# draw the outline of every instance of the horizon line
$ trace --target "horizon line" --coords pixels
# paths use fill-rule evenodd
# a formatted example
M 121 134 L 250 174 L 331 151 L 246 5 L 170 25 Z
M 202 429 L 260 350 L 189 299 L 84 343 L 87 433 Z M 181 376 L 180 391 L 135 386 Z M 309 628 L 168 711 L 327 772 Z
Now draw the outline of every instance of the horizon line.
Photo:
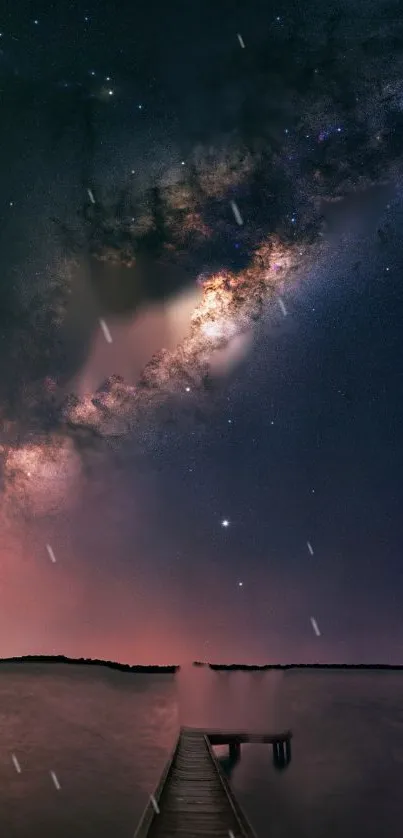
M 268 663 L 263 664 L 237 663 L 217 663 L 210 661 L 188 660 L 179 664 L 158 664 L 154 663 L 144 664 L 132 664 L 105 659 L 80 657 L 75 658 L 62 654 L 55 655 L 29 654 L 27 655 L 15 656 L 0 658 L 0 663 L 47 662 L 60 662 L 81 665 L 101 665 L 124 670 L 163 670 L 177 673 L 184 665 L 188 665 L 218 669 L 249 669 L 258 670 L 271 669 L 284 670 L 294 668 L 315 668 L 372 669 L 403 669 L 403 663 L 356 663 L 334 662 Z

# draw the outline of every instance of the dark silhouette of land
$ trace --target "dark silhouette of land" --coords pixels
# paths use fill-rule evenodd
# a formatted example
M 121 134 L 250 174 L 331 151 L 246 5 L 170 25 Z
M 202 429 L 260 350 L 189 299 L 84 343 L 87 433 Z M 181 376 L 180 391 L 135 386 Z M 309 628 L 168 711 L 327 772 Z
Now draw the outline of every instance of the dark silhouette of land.
M 161 666 L 155 665 L 130 665 L 117 662 L 94 659 L 79 658 L 79 659 L 70 658 L 63 655 L 54 656 L 34 655 L 26 655 L 28 656 L 5 658 L 0 659 L 0 664 L 9 663 L 40 663 L 53 664 L 62 663 L 74 665 L 97 666 L 101 666 L 124 672 L 152 674 L 152 673 L 163 674 L 175 674 L 181 667 L 174 665 Z
M 19 657 L 0 658 L 0 664 L 17 663 L 66 664 L 88 666 L 103 666 L 117 671 L 150 674 L 175 674 L 181 669 L 180 665 L 131 665 L 120 662 L 86 658 L 72 658 L 62 655 L 49 656 L 41 655 L 27 655 Z M 192 666 L 197 667 L 207 667 L 214 671 L 256 671 L 297 669 L 336 670 L 389 670 L 394 671 L 403 669 L 403 665 L 395 664 L 356 664 L 334 663 L 274 664 L 253 665 L 245 664 L 222 664 L 198 661 L 193 661 Z
M 403 670 L 403 665 L 381 664 L 368 664 L 320 663 L 294 664 L 275 664 L 257 665 L 235 664 L 225 665 L 227 664 L 216 664 L 208 663 L 209 668 L 213 670 L 250 671 L 275 670 L 304 669 L 351 670 Z M 202 665 L 197 662 L 193 665 Z

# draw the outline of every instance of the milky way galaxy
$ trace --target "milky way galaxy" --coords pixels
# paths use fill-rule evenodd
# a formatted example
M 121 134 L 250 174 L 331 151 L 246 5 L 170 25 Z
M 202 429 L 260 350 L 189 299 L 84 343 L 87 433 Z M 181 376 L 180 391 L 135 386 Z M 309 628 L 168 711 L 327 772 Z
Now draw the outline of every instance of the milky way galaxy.
M 176 622 L 176 600 L 168 607 L 146 571 L 151 554 L 156 577 L 180 597 L 182 574 L 163 563 L 148 542 L 151 512 L 171 490 L 162 488 L 157 475 L 192 444 L 194 453 L 183 455 L 183 474 L 195 476 L 198 454 L 230 395 L 238 369 L 252 370 L 257 337 L 272 319 L 291 340 L 295 321 L 287 301 L 297 288 L 307 305 L 306 279 L 322 259 L 330 276 L 336 237 L 329 218 L 343 226 L 348 207 L 351 232 L 363 213 L 370 187 L 386 185 L 390 191 L 401 182 L 403 24 L 393 5 L 374 5 L 370 13 L 358 6 L 351 10 L 323 10 L 320 17 L 292 9 L 264 20 L 258 10 L 231 23 L 223 10 L 212 33 L 206 18 L 196 39 L 191 20 L 178 57 L 170 40 L 157 36 L 153 73 L 148 53 L 136 48 L 136 66 L 130 64 L 131 45 L 119 31 L 119 47 L 94 46 L 92 61 L 66 52 L 63 59 L 44 62 L 33 50 L 31 64 L 17 42 L 3 37 L 0 69 L 11 127 L 3 162 L 6 202 L 2 210 L 5 271 L 0 283 L 0 418 L 1 518 L 14 552 L 27 557 L 19 541 L 19 520 L 42 568 L 44 544 L 53 543 L 56 573 L 60 559 L 52 538 L 60 522 L 59 542 L 75 526 L 83 541 L 64 550 L 76 565 L 71 575 L 79 599 L 92 583 L 93 557 L 85 565 L 85 540 L 89 530 L 99 542 L 87 550 L 101 556 L 117 514 L 121 555 L 136 538 L 139 581 L 129 561 L 116 575 L 100 557 L 99 601 L 113 583 L 123 604 L 125 588 L 143 592 L 142 619 L 146 620 L 146 602 L 155 597 L 164 611 L 173 649 L 182 643 L 183 625 Z M 206 506 L 219 522 L 233 514 L 215 507 L 214 492 Z M 387 250 L 390 232 L 379 228 L 376 245 Z M 111 57 L 105 72 L 91 69 L 104 53 Z M 176 557 L 173 567 L 182 568 L 182 550 L 165 538 Z M 204 624 L 199 614 L 193 635 L 204 644 Z M 155 626 L 148 629 L 147 653 L 157 645 Z M 211 561 L 211 575 L 226 579 L 227 570 Z M 276 350 L 262 368 L 282 367 Z M 31 143 L 24 142 L 21 125 L 32 124 Z M 94 605 L 98 653 L 103 633 Z M 181 62 L 190 68 L 178 95 Z M 211 581 L 209 607 L 214 622 L 214 587 Z M 226 430 L 236 425 L 229 407 Z M 246 403 L 254 387 L 244 382 Z M 127 603 L 126 624 L 131 625 L 131 610 Z M 203 60 L 196 71 L 193 53 Z M 207 545 L 200 562 L 209 562 Z M 13 175 L 12 161 L 22 160 Z M 97 530 L 102 520 L 104 540 Z

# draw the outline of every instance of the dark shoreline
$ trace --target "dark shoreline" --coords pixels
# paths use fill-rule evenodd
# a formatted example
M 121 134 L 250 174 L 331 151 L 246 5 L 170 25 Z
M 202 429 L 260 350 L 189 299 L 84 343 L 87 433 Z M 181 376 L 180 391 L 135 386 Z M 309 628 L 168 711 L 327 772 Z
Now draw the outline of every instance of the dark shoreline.
M 77 659 L 68 657 L 63 655 L 52 656 L 36 655 L 27 655 L 27 656 L 4 658 L 0 659 L 0 664 L 18 663 L 21 664 L 25 663 L 64 664 L 88 666 L 100 666 L 119 671 L 125 672 L 151 674 L 174 674 L 181 668 L 176 665 L 168 665 L 164 666 L 154 665 L 132 665 L 111 661 L 81 658 Z
M 62 655 L 49 656 L 43 655 L 28 655 L 19 657 L 1 658 L 0 664 L 27 664 L 31 663 L 42 664 L 67 664 L 77 666 L 102 666 L 117 671 L 135 673 L 154 674 L 176 674 L 181 669 L 181 665 L 131 665 L 114 661 L 86 658 L 72 658 Z M 235 664 L 222 664 L 198 661 L 193 661 L 191 666 L 208 668 L 213 671 L 260 671 L 300 669 L 305 670 L 338 670 L 371 671 L 375 670 L 388 671 L 398 671 L 403 670 L 403 665 L 395 664 L 378 664 L 314 663 L 265 664 L 261 665 Z
M 395 664 L 370 664 L 318 663 L 294 664 L 270 664 L 258 665 L 236 664 L 220 664 L 206 663 L 195 661 L 192 666 L 203 667 L 207 667 L 214 671 L 256 671 L 279 670 L 303 669 L 350 670 L 403 670 L 403 665 Z

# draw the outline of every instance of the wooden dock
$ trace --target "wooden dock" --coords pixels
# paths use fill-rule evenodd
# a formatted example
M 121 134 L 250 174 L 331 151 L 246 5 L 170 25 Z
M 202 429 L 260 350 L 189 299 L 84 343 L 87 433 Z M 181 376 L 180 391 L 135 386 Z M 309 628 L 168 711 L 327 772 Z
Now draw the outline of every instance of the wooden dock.
M 212 745 L 229 744 L 230 756 L 239 760 L 241 743 L 263 743 L 273 745 L 273 763 L 279 767 L 285 767 L 291 760 L 290 740 L 292 735 L 290 731 L 277 734 L 254 734 L 182 728 L 172 754 L 164 770 L 157 788 L 148 803 L 135 833 L 135 838 L 257 838 L 252 827 L 236 799 L 213 751 Z

